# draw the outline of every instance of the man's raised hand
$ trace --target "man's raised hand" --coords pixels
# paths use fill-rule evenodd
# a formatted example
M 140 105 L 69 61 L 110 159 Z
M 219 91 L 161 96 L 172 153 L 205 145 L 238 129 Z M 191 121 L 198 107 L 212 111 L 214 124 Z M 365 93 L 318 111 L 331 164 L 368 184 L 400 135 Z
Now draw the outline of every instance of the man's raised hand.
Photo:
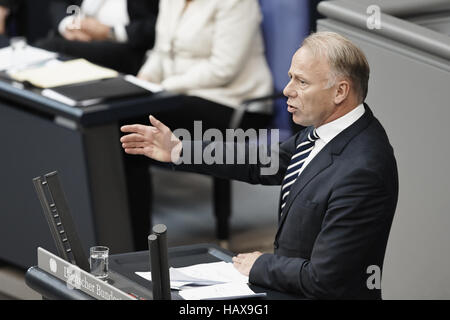
M 151 126 L 139 125 L 141 124 L 126 125 L 121 127 L 121 131 L 128 134 L 123 136 L 120 140 L 124 149 L 127 154 L 138 155 L 144 155 L 155 160 L 163 162 L 177 162 L 181 152 L 182 146 L 181 142 L 172 132 L 168 127 L 151 115 L 150 120 Z

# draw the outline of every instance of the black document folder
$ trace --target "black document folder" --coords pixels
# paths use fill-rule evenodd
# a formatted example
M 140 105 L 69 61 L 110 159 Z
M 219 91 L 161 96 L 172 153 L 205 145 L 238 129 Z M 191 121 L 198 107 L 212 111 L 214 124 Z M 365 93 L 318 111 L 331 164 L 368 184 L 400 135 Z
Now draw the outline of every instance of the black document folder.
M 122 77 L 118 77 L 114 78 L 87 82 L 56 87 L 49 89 L 42 90 L 42 95 L 47 97 L 72 106 L 81 107 L 89 106 L 103 102 L 126 97 L 136 96 L 151 95 L 152 92 L 134 84 L 126 80 Z

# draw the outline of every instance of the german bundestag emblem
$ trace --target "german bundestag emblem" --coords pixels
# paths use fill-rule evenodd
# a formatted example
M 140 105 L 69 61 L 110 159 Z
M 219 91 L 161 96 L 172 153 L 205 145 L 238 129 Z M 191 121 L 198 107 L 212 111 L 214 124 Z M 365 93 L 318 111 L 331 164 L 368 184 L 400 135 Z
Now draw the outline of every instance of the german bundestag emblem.
M 50 270 L 54 273 L 58 272 L 57 271 L 57 265 L 56 261 L 52 258 L 49 260 L 49 264 Z

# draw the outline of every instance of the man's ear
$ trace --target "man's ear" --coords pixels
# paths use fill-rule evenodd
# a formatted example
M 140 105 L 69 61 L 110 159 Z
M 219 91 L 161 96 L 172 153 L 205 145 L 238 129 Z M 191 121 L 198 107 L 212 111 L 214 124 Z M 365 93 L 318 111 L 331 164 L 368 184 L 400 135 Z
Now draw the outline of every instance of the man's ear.
M 334 101 L 334 103 L 337 105 L 341 104 L 344 100 L 346 100 L 350 92 L 351 84 L 349 80 L 345 79 L 342 79 L 337 83 L 335 96 Z

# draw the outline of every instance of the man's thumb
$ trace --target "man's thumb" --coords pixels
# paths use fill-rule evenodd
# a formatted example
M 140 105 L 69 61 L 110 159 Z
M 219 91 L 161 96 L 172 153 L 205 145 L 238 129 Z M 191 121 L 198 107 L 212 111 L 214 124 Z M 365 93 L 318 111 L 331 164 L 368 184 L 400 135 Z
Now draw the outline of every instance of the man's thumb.
M 151 124 L 155 127 L 162 130 L 165 126 L 161 121 L 157 120 L 154 116 L 150 115 L 149 118 Z

